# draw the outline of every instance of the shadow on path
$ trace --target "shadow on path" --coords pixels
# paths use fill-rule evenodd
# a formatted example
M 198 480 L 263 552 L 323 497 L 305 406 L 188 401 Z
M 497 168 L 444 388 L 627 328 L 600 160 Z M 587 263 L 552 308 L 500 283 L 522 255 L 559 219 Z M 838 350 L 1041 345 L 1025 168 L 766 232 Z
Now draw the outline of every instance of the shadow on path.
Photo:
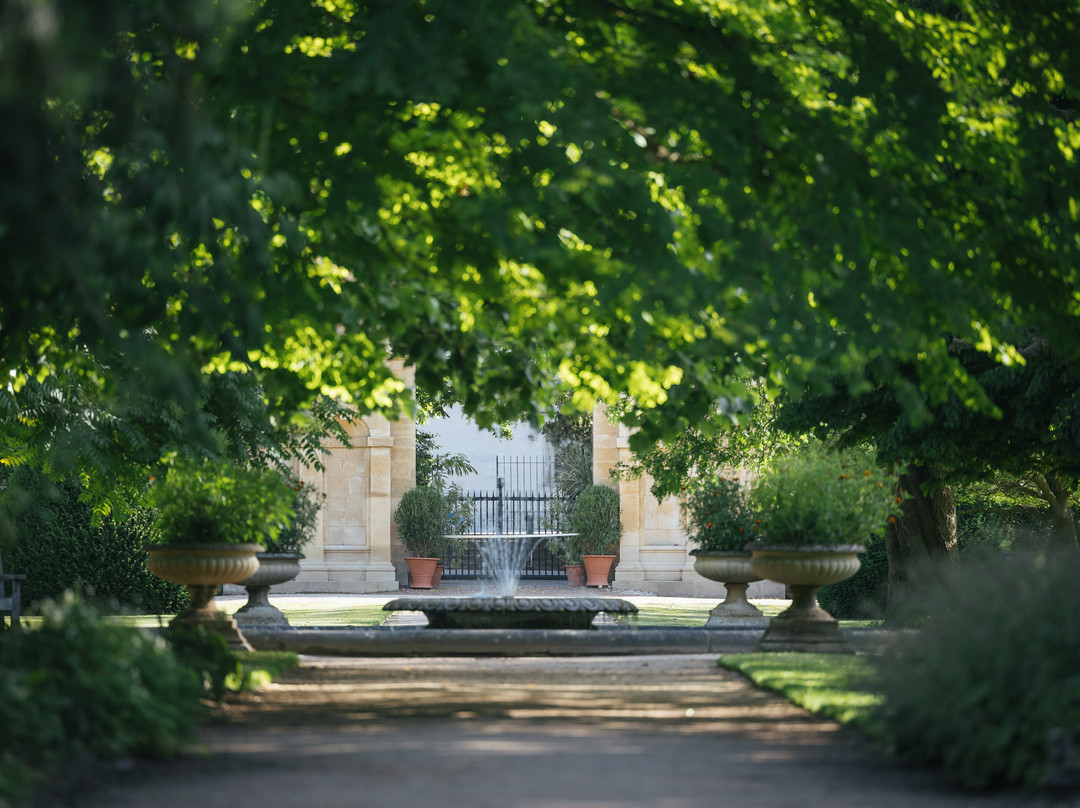
M 259 694 L 227 707 L 202 731 L 201 746 L 176 761 L 138 768 L 103 785 L 78 804 L 87 808 L 259 806 L 344 807 L 402 805 L 484 808 L 626 807 L 802 806 L 859 807 L 1016 806 L 1032 804 L 1012 795 L 974 796 L 955 791 L 931 774 L 911 770 L 869 747 L 860 736 L 749 686 L 741 676 L 717 668 L 715 655 L 674 655 L 653 657 L 362 659 L 305 657 L 302 666 Z

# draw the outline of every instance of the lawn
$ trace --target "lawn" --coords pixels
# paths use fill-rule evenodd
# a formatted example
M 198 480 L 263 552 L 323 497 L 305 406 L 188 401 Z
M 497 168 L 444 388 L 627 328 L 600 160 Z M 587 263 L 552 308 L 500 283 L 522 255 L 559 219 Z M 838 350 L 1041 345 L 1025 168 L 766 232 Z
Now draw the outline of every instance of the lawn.
M 280 601 L 275 604 L 285 613 L 291 625 L 295 627 L 320 626 L 379 626 L 389 614 L 382 609 L 382 602 L 355 602 L 344 605 L 337 603 L 331 606 L 321 604 L 318 598 Z M 714 605 L 691 601 L 684 604 L 675 601 L 659 604 L 643 604 L 639 606 L 637 625 L 643 627 L 693 627 L 705 624 Z M 172 615 L 143 615 L 121 615 L 115 619 L 125 624 L 150 628 L 164 626 L 172 619 Z M 783 611 L 787 604 L 783 601 L 768 601 L 756 603 L 766 616 L 772 617 Z M 244 603 L 239 599 L 218 598 L 220 609 L 231 614 Z M 864 627 L 880 625 L 880 621 L 839 621 L 842 628 Z M 22 618 L 28 626 L 34 626 L 37 618 L 31 616 Z
M 383 610 L 381 603 L 361 603 L 344 607 L 320 608 L 307 604 L 299 606 L 284 605 L 276 604 L 282 610 L 293 627 L 319 626 L 378 626 L 389 614 Z M 124 615 L 113 618 L 123 623 L 139 627 L 154 627 L 165 626 L 172 619 L 173 615 Z M 244 604 L 241 600 L 218 602 L 222 611 L 231 614 Z M 33 625 L 35 618 L 24 618 L 24 622 Z
M 641 626 L 655 627 L 702 626 L 707 622 L 711 610 L 716 604 L 703 605 L 690 601 L 685 605 L 674 602 L 661 604 L 645 604 L 639 605 L 637 624 Z M 788 604 L 784 601 L 767 601 L 754 603 L 766 617 L 774 617 L 786 609 Z M 881 625 L 881 621 L 857 620 L 839 620 L 841 628 L 873 627 Z
M 880 738 L 884 732 L 875 719 L 874 711 L 883 700 L 877 689 L 877 673 L 869 656 L 797 653 L 771 653 L 767 654 L 726 654 L 719 661 L 720 666 L 742 673 L 757 686 L 779 693 L 793 703 Z

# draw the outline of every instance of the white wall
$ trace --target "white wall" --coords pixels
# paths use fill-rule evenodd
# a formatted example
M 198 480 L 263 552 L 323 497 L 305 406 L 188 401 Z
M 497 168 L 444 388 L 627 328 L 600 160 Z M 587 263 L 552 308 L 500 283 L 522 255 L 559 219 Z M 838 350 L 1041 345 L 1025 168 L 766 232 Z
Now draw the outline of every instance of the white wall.
M 477 474 L 450 478 L 465 490 L 494 490 L 496 486 L 496 458 L 521 457 L 540 459 L 550 456 L 550 450 L 543 436 L 526 423 L 511 424 L 512 438 L 503 439 L 491 432 L 482 430 L 467 418 L 457 406 L 448 411 L 447 418 L 430 420 L 416 428 L 434 434 L 438 454 L 464 454 L 477 470 Z

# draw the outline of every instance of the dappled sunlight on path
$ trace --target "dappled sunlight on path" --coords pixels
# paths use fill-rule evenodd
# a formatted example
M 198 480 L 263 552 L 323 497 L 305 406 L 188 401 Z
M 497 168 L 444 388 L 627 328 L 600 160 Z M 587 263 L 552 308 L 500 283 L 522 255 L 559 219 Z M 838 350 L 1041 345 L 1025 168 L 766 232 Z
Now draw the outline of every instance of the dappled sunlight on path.
M 861 737 L 747 685 L 743 677 L 717 668 L 715 654 L 644 657 L 363 659 L 313 657 L 260 693 L 227 706 L 203 731 L 201 748 L 176 763 L 147 767 L 107 786 L 81 805 L 91 808 L 249 805 L 343 807 L 394 804 L 515 808 L 660 806 L 666 808 L 729 806 L 1008 806 L 1025 804 L 1006 797 L 974 797 L 952 791 L 931 775 L 913 772 L 869 748 Z

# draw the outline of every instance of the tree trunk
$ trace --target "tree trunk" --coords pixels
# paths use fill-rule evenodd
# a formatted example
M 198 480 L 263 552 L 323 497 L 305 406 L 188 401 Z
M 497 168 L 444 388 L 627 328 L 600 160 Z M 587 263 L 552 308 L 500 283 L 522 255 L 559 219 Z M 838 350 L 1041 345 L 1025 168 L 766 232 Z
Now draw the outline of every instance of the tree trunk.
M 1045 476 L 1037 473 L 1036 482 L 1042 497 L 1050 506 L 1051 526 L 1051 547 L 1055 550 L 1077 550 L 1078 546 L 1074 516 L 1070 503 L 1070 491 L 1065 488 L 1060 477 L 1053 475 Z
M 952 486 L 942 486 L 943 471 L 941 467 L 911 466 L 900 478 L 900 513 L 897 519 L 886 526 L 886 544 L 889 574 L 886 622 L 890 624 L 902 623 L 912 616 L 907 601 L 911 589 L 925 585 L 933 579 L 936 562 L 955 559 L 957 552 L 957 520 Z

